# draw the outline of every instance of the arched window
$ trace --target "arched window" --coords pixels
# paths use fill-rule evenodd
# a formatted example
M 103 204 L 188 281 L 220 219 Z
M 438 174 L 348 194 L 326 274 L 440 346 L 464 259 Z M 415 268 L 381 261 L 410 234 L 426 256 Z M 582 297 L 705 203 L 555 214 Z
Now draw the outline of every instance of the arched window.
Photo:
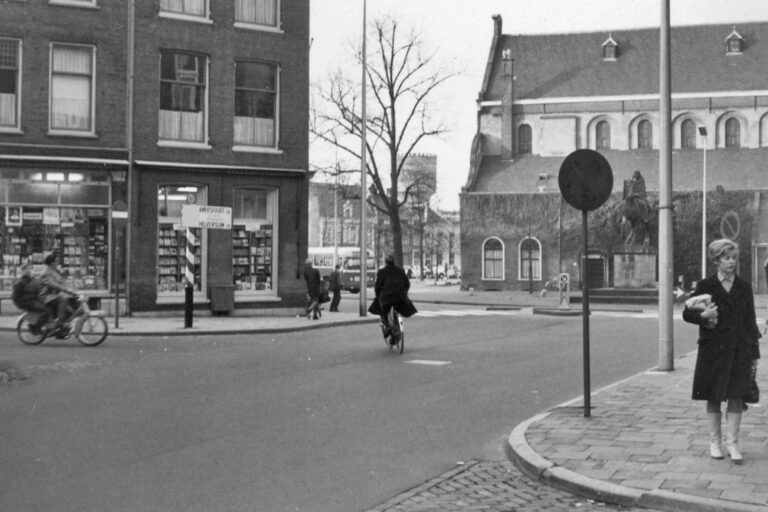
M 524 239 L 519 246 L 519 258 L 520 266 L 518 274 L 521 280 L 529 279 L 529 276 L 537 280 L 541 279 L 541 247 L 538 240 L 529 237 Z
M 736 148 L 740 147 L 740 124 L 738 120 L 734 118 L 731 118 L 726 121 L 725 126 L 725 147 L 729 147 Z
M 518 129 L 518 145 L 520 154 L 526 154 L 532 152 L 532 130 L 529 124 L 522 124 Z
M 638 143 L 637 145 L 638 149 L 652 149 L 652 126 L 650 121 L 646 120 L 642 120 L 638 125 L 638 130 L 637 134 L 638 138 Z
M 599 121 L 596 126 L 596 149 L 610 149 L 611 145 L 611 141 L 610 126 L 607 121 Z
M 501 241 L 497 238 L 489 238 L 484 242 L 482 251 L 483 261 L 482 278 L 489 280 L 500 280 L 504 279 L 504 247 Z
M 682 122 L 681 127 L 681 148 L 687 149 L 691 149 L 696 148 L 696 129 L 694 121 L 690 119 L 687 119 Z

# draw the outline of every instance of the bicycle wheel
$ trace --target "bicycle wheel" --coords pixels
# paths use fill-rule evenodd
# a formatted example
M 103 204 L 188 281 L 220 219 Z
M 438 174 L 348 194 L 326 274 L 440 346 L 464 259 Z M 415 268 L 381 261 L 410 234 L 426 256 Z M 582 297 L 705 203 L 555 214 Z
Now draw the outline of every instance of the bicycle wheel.
M 78 319 L 75 328 L 75 332 L 78 339 L 83 345 L 90 346 L 94 346 L 98 345 L 104 341 L 108 334 L 108 326 L 104 317 L 100 316 L 83 315 Z
M 400 315 L 392 308 L 390 318 L 390 322 L 393 340 L 395 342 L 392 347 L 392 349 L 402 354 L 404 350 L 404 333 L 402 316 Z
M 40 329 L 33 327 L 30 323 L 28 314 L 24 314 L 18 319 L 16 327 L 17 335 L 22 342 L 29 345 L 38 345 L 44 340 L 46 336 Z

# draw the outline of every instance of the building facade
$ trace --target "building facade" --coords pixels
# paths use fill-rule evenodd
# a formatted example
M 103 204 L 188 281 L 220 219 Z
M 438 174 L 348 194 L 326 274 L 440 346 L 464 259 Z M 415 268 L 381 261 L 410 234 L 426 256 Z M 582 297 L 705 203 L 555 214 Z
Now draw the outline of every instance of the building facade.
M 624 183 L 640 171 L 655 216 L 659 183 L 659 29 L 641 29 L 610 32 L 515 36 L 503 34 L 501 17 L 495 15 L 493 38 L 478 102 L 478 116 L 468 181 L 461 194 L 462 286 L 478 289 L 540 289 L 548 279 L 565 271 L 578 286 L 583 266 L 590 264 L 591 287 L 632 286 L 621 279 L 621 267 L 631 253 L 656 254 L 657 242 L 654 231 L 640 247 L 628 247 L 620 223 Z M 762 70 L 768 65 L 768 23 L 672 27 L 671 51 L 675 65 L 672 72 L 672 109 L 673 187 L 676 202 L 687 206 L 675 209 L 675 275 L 685 275 L 688 282 L 701 272 L 700 264 L 682 254 L 689 247 L 701 246 L 702 203 L 688 199 L 700 197 L 705 186 L 708 198 L 722 188 L 730 211 L 738 212 L 742 229 L 737 234 L 743 255 L 739 271 L 763 292 L 765 285 L 758 277 L 768 244 L 768 91 Z M 585 257 L 580 236 L 582 214 L 562 202 L 558 188 L 558 171 L 567 154 L 586 147 L 604 154 L 613 171 L 613 193 L 608 203 L 593 213 L 589 229 L 595 243 Z M 710 204 L 705 226 L 708 241 L 721 236 L 721 213 Z M 659 269 L 651 267 L 652 287 Z M 697 230 L 691 230 L 696 219 L 700 219 Z
M 300 273 L 307 241 L 308 137 L 307 133 L 309 12 L 307 3 L 293 0 L 171 0 L 112 2 L 101 0 L 33 0 L 4 3 L 0 39 L 0 205 L 3 209 L 4 290 L 21 263 L 41 263 L 46 253 L 60 251 L 67 278 L 89 295 L 113 297 L 118 288 L 127 295 L 130 313 L 178 310 L 184 306 L 185 287 L 192 286 L 196 309 L 268 309 L 297 307 L 303 303 L 304 284 Z M 196 227 L 180 214 L 185 204 L 231 214 L 231 222 L 212 228 Z M 195 253 L 187 259 L 188 244 Z

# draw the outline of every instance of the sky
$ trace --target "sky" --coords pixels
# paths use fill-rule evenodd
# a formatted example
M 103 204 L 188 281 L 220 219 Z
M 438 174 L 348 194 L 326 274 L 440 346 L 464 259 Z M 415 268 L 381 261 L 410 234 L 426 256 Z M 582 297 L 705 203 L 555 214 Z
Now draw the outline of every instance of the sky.
M 436 154 L 437 158 L 437 192 L 432 206 L 458 211 L 460 191 L 468 176 L 471 142 L 476 130 L 477 118 L 476 98 L 480 89 L 493 33 L 492 15 L 501 14 L 503 22 L 501 31 L 505 34 L 532 34 L 578 32 L 658 27 L 661 17 L 661 0 L 367 0 L 367 17 L 369 21 L 384 15 L 392 16 L 405 27 L 414 29 L 434 56 L 435 62 L 456 75 L 447 82 L 433 99 L 433 114 L 441 118 L 449 131 L 438 138 L 425 141 L 416 148 L 416 152 Z M 350 56 L 350 44 L 362 37 L 363 0 L 310 0 L 310 33 L 312 41 L 310 53 L 310 80 L 314 83 L 322 80 L 338 68 L 348 71 L 347 76 L 360 76 L 361 72 Z M 670 0 L 671 26 L 682 25 L 768 21 L 768 0 Z M 320 164 L 334 158 L 328 150 L 315 143 L 310 144 L 310 164 Z M 348 166 L 359 166 L 359 162 L 347 162 Z

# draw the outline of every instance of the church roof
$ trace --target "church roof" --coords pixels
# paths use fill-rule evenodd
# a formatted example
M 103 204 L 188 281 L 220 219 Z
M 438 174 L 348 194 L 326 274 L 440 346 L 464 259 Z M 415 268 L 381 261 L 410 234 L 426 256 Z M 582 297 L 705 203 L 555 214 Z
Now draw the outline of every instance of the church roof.
M 580 33 L 533 35 L 513 35 L 499 34 L 501 19 L 494 18 L 497 24 L 484 79 L 478 100 L 483 101 L 500 101 L 504 90 L 501 69 L 502 51 L 509 49 L 514 60 L 515 100 L 574 97 L 659 94 L 659 28 Z M 768 23 L 744 23 L 671 27 L 672 94 L 722 91 L 766 91 L 765 71 L 768 67 Z M 735 29 L 743 39 L 743 53 L 727 56 L 725 40 Z M 603 60 L 602 46 L 610 36 L 617 44 L 616 60 Z
M 543 190 L 550 192 L 558 191 L 557 178 L 560 167 L 565 157 L 545 157 L 533 155 L 523 155 L 512 161 L 503 161 L 497 156 L 485 156 L 471 192 L 488 193 L 539 193 L 539 185 L 543 185 L 540 175 L 548 173 L 551 177 Z M 720 184 L 727 190 L 768 190 L 768 148 L 752 149 L 741 148 L 737 150 L 722 149 L 707 151 L 707 190 L 713 190 Z M 659 152 L 655 150 L 642 150 L 624 151 L 600 151 L 609 163 L 613 172 L 613 191 L 620 194 L 623 190 L 623 181 L 630 179 L 635 170 L 641 170 L 648 192 L 659 190 Z M 673 191 L 690 191 L 701 190 L 703 174 L 703 150 L 675 150 L 672 155 L 672 165 Z

